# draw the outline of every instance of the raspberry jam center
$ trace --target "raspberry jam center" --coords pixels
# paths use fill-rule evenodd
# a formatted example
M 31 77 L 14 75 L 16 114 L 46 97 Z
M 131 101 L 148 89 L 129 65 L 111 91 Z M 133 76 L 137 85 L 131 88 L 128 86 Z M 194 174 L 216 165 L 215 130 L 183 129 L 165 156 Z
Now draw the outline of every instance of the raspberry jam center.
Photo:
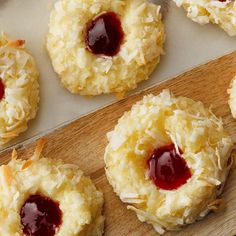
M 2 100 L 5 94 L 5 87 L 1 78 L 0 79 L 0 100 Z
M 62 213 L 57 202 L 55 202 L 49 198 L 39 195 L 31 195 L 26 201 L 22 207 L 20 213 L 22 228 L 23 232 L 25 236 L 54 236 L 56 231 L 62 222 Z
M 187 182 L 187 181 L 191 176 L 191 172 L 182 156 L 183 152 L 179 149 L 179 147 L 177 151 L 174 144 L 171 144 L 155 149 L 151 156 L 147 162 L 149 173 L 150 178 L 158 188 L 166 190 L 173 190 L 178 188 Z
M 119 51 L 124 37 L 124 33 L 121 24 L 121 22 L 117 14 L 113 12 L 107 12 L 95 18 L 95 19 L 88 23 L 86 35 L 86 39 L 85 39 L 87 46 L 88 50 L 92 52 L 94 54 L 99 54 L 107 56 L 115 56 Z

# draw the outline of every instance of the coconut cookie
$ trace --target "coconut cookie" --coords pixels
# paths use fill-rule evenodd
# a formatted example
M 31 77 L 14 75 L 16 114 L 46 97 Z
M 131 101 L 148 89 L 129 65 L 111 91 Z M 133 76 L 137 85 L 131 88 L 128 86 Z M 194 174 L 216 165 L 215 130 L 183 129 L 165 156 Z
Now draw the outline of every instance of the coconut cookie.
M 190 99 L 182 97 L 175 98 L 168 90 L 164 90 L 159 96 L 148 95 L 132 107 L 131 111 L 125 113 L 112 132 L 108 133 L 108 145 L 105 152 L 106 174 L 108 179 L 114 190 L 123 202 L 128 203 L 128 209 L 135 211 L 140 221 L 152 224 L 155 230 L 161 234 L 168 230 L 179 230 L 184 224 L 189 224 L 204 217 L 211 210 L 215 210 L 221 206 L 223 201 L 217 198 L 221 192 L 231 166 L 231 160 L 230 156 L 233 145 L 231 138 L 225 131 L 221 121 L 209 110 L 205 108 L 201 102 L 196 102 Z
M 236 76 L 235 76 L 231 83 L 230 89 L 228 91 L 230 97 L 229 100 L 229 104 L 231 111 L 233 117 L 236 118 Z
M 187 16 L 194 21 L 202 25 L 212 22 L 211 23 L 217 24 L 231 36 L 232 36 L 236 35 L 236 4 L 234 0 L 173 0 L 177 5 L 178 7 L 182 6 L 187 12 Z
M 61 84 L 73 93 L 79 93 L 82 95 L 95 95 L 111 93 L 116 93 L 121 96 L 128 90 L 135 89 L 140 81 L 148 79 L 150 75 L 160 60 L 160 56 L 163 52 L 164 34 L 164 28 L 161 20 L 160 7 L 145 0 L 128 0 L 124 1 L 104 0 L 59 0 L 55 5 L 51 13 L 49 27 L 49 32 L 47 36 L 47 47 L 54 69 L 58 74 L 61 79 Z
M 90 178 L 84 176 L 81 170 L 75 165 L 62 163 L 64 161 L 44 158 L 40 158 L 40 154 L 42 150 L 44 141 L 40 140 L 33 156 L 27 160 L 22 160 L 16 159 L 16 153 L 14 150 L 12 159 L 8 164 L 0 167 L 0 235 L 9 236 L 15 235 L 20 236 L 102 236 L 103 230 L 104 218 L 102 215 L 103 196 L 101 192 L 97 191 Z
M 25 40 L 9 40 L 6 35 L 2 33 L 0 36 L 0 146 L 3 145 L 13 138 L 17 136 L 22 132 L 26 130 L 28 121 L 35 117 L 38 109 L 39 97 L 39 83 L 38 85 L 39 74 L 32 56 L 25 48 Z

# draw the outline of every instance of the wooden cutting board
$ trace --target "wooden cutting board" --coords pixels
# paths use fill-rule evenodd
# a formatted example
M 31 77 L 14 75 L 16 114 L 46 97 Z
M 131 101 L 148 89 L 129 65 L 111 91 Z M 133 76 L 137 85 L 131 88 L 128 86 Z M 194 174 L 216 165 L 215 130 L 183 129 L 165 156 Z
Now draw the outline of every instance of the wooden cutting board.
M 217 115 L 222 117 L 226 128 L 232 136 L 236 133 L 236 122 L 232 119 L 227 102 L 228 99 L 227 90 L 231 80 L 236 73 L 236 52 L 230 54 L 201 66 L 183 74 L 173 79 L 150 88 L 143 92 L 132 96 L 81 118 L 73 122 L 46 135 L 46 145 L 43 151 L 44 155 L 51 158 L 60 158 L 65 160 L 66 162 L 78 164 L 86 174 L 91 176 L 97 187 L 103 191 L 105 198 L 105 202 L 104 213 L 106 217 L 105 232 L 106 236 L 146 236 L 157 235 L 151 226 L 138 221 L 134 213 L 126 209 L 126 207 L 113 192 L 106 179 L 104 172 L 104 164 L 103 159 L 104 149 L 106 145 L 106 132 L 112 130 L 117 121 L 125 111 L 129 110 L 134 103 L 142 98 L 146 94 L 150 93 L 157 94 L 163 89 L 167 88 L 173 91 L 175 95 L 187 96 L 187 97 L 204 102 L 206 106 L 212 105 L 213 110 Z M 168 233 L 165 235 L 172 236 L 176 235 L 187 236 L 193 235 L 200 236 L 229 236 L 236 235 L 236 171 L 232 170 L 226 185 L 223 195 L 227 203 L 227 208 L 222 212 L 215 214 L 211 214 L 203 220 L 199 222 L 184 228 L 181 232 L 173 233 Z M 34 140 L 30 140 L 29 144 L 22 145 L 19 149 L 19 156 L 23 158 L 29 157 L 32 153 L 35 146 Z M 11 150 L 6 150 L 0 154 L 1 164 L 9 162 Z

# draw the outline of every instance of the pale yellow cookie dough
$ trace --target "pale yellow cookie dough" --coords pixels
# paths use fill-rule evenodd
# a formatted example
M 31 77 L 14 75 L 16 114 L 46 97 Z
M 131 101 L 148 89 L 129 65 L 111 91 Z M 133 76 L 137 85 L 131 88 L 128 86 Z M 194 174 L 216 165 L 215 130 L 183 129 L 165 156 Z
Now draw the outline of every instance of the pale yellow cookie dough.
M 117 93 L 121 95 L 130 90 L 135 89 L 140 81 L 148 79 L 150 75 L 160 60 L 160 57 L 163 52 L 163 45 L 165 37 L 163 25 L 161 20 L 160 7 L 145 0 L 121 0 L 117 1 L 111 0 L 59 0 L 55 5 L 51 13 L 49 27 L 49 31 L 47 37 L 47 47 L 54 69 L 58 74 L 61 79 L 61 84 L 73 93 L 79 93 L 82 95 L 95 95 L 111 93 Z M 106 57 L 94 55 L 86 49 L 85 38 L 85 30 L 88 23 L 97 16 L 108 11 L 112 11 L 119 14 L 125 36 L 119 52 L 115 57 Z
M 231 36 L 235 36 L 236 34 L 236 2 L 233 0 L 228 0 L 224 2 L 222 2 L 218 0 L 173 0 L 177 5 L 179 7 L 183 7 L 187 12 L 187 16 L 194 21 L 202 25 L 205 24 L 210 23 L 210 22 L 218 25 Z
M 97 190 L 89 178 L 84 176 L 82 172 L 76 165 L 66 164 L 61 160 L 54 160 L 45 158 L 40 156 L 44 140 L 40 140 L 33 156 L 27 160 L 21 160 L 16 158 L 16 154 L 14 151 L 12 160 L 6 165 L 0 166 L 0 236 L 24 236 L 21 229 L 20 216 L 19 212 L 22 206 L 28 197 L 35 194 L 41 194 L 59 203 L 59 206 L 62 212 L 62 224 L 57 231 L 55 236 L 101 236 L 103 232 L 104 218 L 102 215 L 103 197 L 102 193 Z
M 25 47 L 25 40 L 10 40 L 3 32 L 0 36 L 0 77 L 5 87 L 5 94 L 3 98 L 0 102 L 0 147 L 27 129 L 27 122 L 35 117 L 38 109 L 39 97 L 39 82 L 38 84 L 39 75 L 34 59 Z
M 108 179 L 114 190 L 123 202 L 128 204 L 128 209 L 134 210 L 141 221 L 151 224 L 157 232 L 162 234 L 167 230 L 179 230 L 183 225 L 192 223 L 199 219 L 203 218 L 211 209 L 216 209 L 223 201 L 217 198 L 221 192 L 231 166 L 231 161 L 230 157 L 233 146 L 232 140 L 223 128 L 222 121 L 215 116 L 210 110 L 205 108 L 203 104 L 184 97 L 175 97 L 167 90 L 165 90 L 157 96 L 149 95 L 144 97 L 143 100 L 135 104 L 130 111 L 125 113 L 119 120 L 113 131 L 108 133 L 108 144 L 105 152 L 106 174 Z M 177 145 L 183 152 L 183 157 L 187 163 L 192 175 L 188 182 L 184 184 L 175 190 L 166 190 L 160 189 L 149 179 L 148 172 L 147 161 L 154 149 L 170 144 L 171 143 Z

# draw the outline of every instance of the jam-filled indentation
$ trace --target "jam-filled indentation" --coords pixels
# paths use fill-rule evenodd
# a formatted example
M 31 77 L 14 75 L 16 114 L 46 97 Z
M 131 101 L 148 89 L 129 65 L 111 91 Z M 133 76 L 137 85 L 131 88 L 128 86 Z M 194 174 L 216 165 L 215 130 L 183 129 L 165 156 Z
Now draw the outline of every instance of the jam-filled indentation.
M 62 222 L 62 213 L 59 207 L 59 203 L 56 202 L 47 197 L 39 195 L 31 195 L 25 202 L 21 209 L 20 213 L 22 228 L 23 232 L 25 236 L 54 236 L 57 230 Z
M 149 174 L 149 177 L 158 188 L 166 190 L 173 190 L 178 188 L 187 182 L 187 180 L 191 177 L 191 173 L 189 168 L 186 162 L 182 156 L 183 153 L 178 147 L 178 151 L 173 143 L 156 149 L 153 152 L 147 162 Z
M 5 87 L 3 82 L 1 78 L 0 79 L 0 102 L 2 100 L 5 94 Z
M 86 36 L 85 40 L 87 45 L 88 50 L 97 55 L 114 56 L 119 52 L 121 44 L 122 44 L 124 36 L 124 33 L 122 27 L 121 22 L 117 14 L 113 12 L 108 12 L 100 15 L 88 23 L 87 27 Z

